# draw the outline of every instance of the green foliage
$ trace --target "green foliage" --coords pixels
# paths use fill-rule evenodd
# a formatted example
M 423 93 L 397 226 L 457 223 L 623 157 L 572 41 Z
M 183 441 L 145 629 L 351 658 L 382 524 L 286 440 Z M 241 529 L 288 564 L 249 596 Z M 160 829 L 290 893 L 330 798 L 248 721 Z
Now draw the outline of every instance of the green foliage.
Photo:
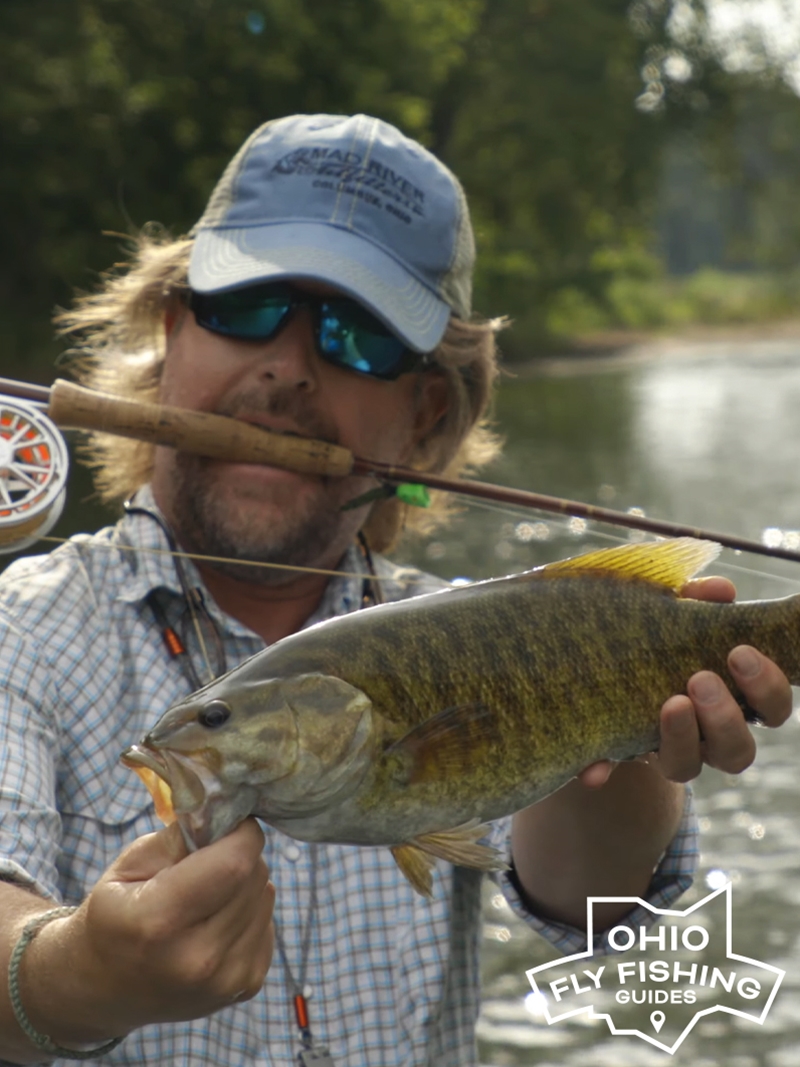
M 566 288 L 559 291 L 549 305 L 547 323 L 549 336 L 557 342 L 621 327 L 634 330 L 676 329 L 692 324 L 730 325 L 763 322 L 796 316 L 800 305 L 800 274 L 796 271 L 776 273 L 734 272 L 705 268 L 685 277 L 635 277 L 622 273 L 611 280 L 602 303 L 592 300 L 583 290 Z
M 633 107 L 641 86 L 637 63 L 640 47 L 626 16 L 628 4 L 615 0 L 562 0 L 557 4 L 533 0 L 495 0 L 485 8 L 481 35 L 473 41 L 467 77 L 460 80 L 451 135 L 441 148 L 445 157 L 465 177 L 473 203 L 480 253 L 476 305 L 484 313 L 509 312 L 516 323 L 506 347 L 516 354 L 546 333 L 546 309 L 561 290 L 573 289 L 599 301 L 614 270 L 600 252 L 643 250 L 648 238 L 641 221 L 659 132 L 658 125 Z
M 796 212 L 800 110 L 797 100 L 766 67 L 749 76 L 728 74 L 704 37 L 702 0 L 379 0 L 41 0 L 4 0 L 0 7 L 0 195 L 6 208 L 0 217 L 0 336 L 5 370 L 45 378 L 55 350 L 48 340 L 53 306 L 67 301 L 73 287 L 88 288 L 118 255 L 123 235 L 157 219 L 177 234 L 191 227 L 229 156 L 256 125 L 278 115 L 316 111 L 373 113 L 396 123 L 442 156 L 462 178 L 472 203 L 480 254 L 474 306 L 483 314 L 509 314 L 515 322 L 503 345 L 509 357 L 524 358 L 572 326 L 660 322 L 659 268 L 653 230 L 663 147 L 676 145 L 717 181 L 709 185 L 709 212 L 726 234 L 720 267 L 793 267 L 800 234 L 800 212 Z M 715 300 L 693 296 L 687 306 L 717 314 Z M 679 129 L 694 131 L 690 140 L 675 141 Z
M 0 64 L 5 90 L 0 96 L 0 127 L 4 130 L 0 168 L 0 194 L 7 209 L 0 217 L 0 245 L 4 250 L 0 289 L 0 317 L 5 358 L 20 360 L 47 335 L 52 304 L 67 299 L 73 286 L 92 286 L 95 275 L 117 255 L 118 243 L 102 238 L 102 231 L 129 233 L 153 218 L 182 233 L 199 217 L 209 192 L 229 157 L 254 127 L 272 117 L 295 112 L 374 112 L 425 138 L 432 96 L 461 55 L 479 8 L 474 0 L 245 0 L 38 0 L 34 19 L 29 0 L 5 0 L 0 7 Z

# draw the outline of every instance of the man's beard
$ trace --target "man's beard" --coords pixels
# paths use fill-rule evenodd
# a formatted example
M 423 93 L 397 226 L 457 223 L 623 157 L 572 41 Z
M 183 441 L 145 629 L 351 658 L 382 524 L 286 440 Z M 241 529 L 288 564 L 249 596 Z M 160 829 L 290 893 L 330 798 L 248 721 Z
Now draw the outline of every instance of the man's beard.
M 348 491 L 340 479 L 319 478 L 313 492 L 300 492 L 296 483 L 279 484 L 264 490 L 242 488 L 232 504 L 215 491 L 215 481 L 224 477 L 213 460 L 186 453 L 178 453 L 175 457 L 171 486 L 173 523 L 181 544 L 191 552 L 218 558 L 205 564 L 228 577 L 260 585 L 283 584 L 293 573 L 280 568 L 312 566 L 327 554 L 340 533 L 342 522 L 341 504 L 359 493 L 357 489 Z M 336 435 L 329 424 L 305 410 L 284 394 L 274 394 L 266 406 L 234 399 L 217 413 L 235 416 L 240 410 L 252 414 L 268 407 L 270 415 L 289 414 L 303 434 L 336 443 Z M 278 521 L 266 520 L 263 526 L 248 516 L 248 501 L 262 502 L 267 492 Z M 278 568 L 239 563 L 235 560 L 282 565 Z

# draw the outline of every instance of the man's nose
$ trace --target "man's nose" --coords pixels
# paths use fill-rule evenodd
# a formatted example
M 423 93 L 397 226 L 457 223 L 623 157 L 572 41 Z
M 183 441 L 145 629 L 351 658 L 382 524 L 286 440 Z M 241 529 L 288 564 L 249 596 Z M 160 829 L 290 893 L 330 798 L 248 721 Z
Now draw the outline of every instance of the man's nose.
M 293 309 L 286 324 L 273 339 L 264 343 L 263 356 L 258 369 L 261 376 L 278 384 L 310 392 L 316 389 L 318 357 L 314 339 L 312 314 L 308 307 L 298 307 Z

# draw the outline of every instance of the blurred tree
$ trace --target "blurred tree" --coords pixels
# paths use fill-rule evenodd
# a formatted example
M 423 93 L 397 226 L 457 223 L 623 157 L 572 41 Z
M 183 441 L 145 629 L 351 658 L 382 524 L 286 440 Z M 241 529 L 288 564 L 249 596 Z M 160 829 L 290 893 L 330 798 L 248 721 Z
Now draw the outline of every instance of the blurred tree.
M 102 232 L 131 233 L 153 218 L 182 233 L 194 222 L 226 160 L 251 129 L 268 118 L 297 111 L 371 112 L 396 123 L 439 153 L 462 177 L 473 206 L 480 252 L 475 305 L 481 313 L 507 313 L 516 320 L 505 346 L 511 356 L 528 356 L 558 323 L 561 330 L 577 306 L 607 307 L 612 281 L 658 271 L 651 231 L 662 148 L 680 127 L 701 129 L 704 165 L 731 174 L 732 158 L 760 197 L 751 224 L 730 247 L 743 263 L 757 243 L 756 261 L 791 258 L 800 221 L 776 227 L 771 198 L 794 210 L 800 103 L 771 76 L 768 62 L 757 75 L 730 72 L 709 42 L 701 0 L 326 0 L 3 0 L 0 9 L 0 191 L 5 209 L 0 219 L 0 342 L 6 371 L 34 362 L 24 373 L 45 378 L 55 349 L 48 340 L 50 313 L 76 286 L 87 288 L 116 255 L 121 241 Z M 776 161 L 767 184 L 756 173 L 770 101 L 780 99 L 780 114 L 770 121 L 769 150 Z
M 53 303 L 66 300 L 73 286 L 91 287 L 95 272 L 106 267 L 116 250 L 101 231 L 130 232 L 153 218 L 182 233 L 196 220 L 223 165 L 249 132 L 266 119 L 289 113 L 370 111 L 397 123 L 414 136 L 426 138 L 432 98 L 472 32 L 480 0 L 229 0 L 36 0 L 5 0 L 0 7 L 0 68 L 4 89 L 0 96 L 0 194 L 6 209 L 0 217 L 0 336 L 7 368 L 45 345 Z
M 798 177 L 800 173 L 800 109 L 795 53 L 766 40 L 755 19 L 758 5 L 752 5 L 750 23 L 743 17 L 734 37 L 715 34 L 709 26 L 707 0 L 634 0 L 629 16 L 644 44 L 641 70 L 644 87 L 637 105 L 663 119 L 657 213 L 658 245 L 670 272 L 686 273 L 708 265 L 729 269 L 796 269 L 800 247 L 800 212 L 798 208 Z
M 548 310 L 559 293 L 579 290 L 602 303 L 609 279 L 621 270 L 636 272 L 653 269 L 648 253 L 647 207 L 658 162 L 660 123 L 634 106 L 642 87 L 639 71 L 642 45 L 628 18 L 629 0 L 493 0 L 484 7 L 481 32 L 473 37 L 463 63 L 454 69 L 434 108 L 434 147 L 464 176 L 473 205 L 481 248 L 477 301 L 480 310 L 512 314 L 516 325 L 511 337 L 511 355 L 521 355 L 547 333 Z

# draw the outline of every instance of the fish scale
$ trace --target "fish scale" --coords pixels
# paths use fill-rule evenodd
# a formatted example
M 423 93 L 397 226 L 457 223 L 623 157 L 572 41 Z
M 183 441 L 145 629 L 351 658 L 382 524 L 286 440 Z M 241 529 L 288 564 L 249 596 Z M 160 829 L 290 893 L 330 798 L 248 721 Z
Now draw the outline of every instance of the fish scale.
M 373 608 L 326 622 L 284 639 L 168 711 L 145 739 L 122 757 L 146 779 L 166 811 L 163 790 L 172 789 L 175 813 L 188 841 L 199 846 L 224 834 L 250 812 L 301 840 L 388 846 L 416 889 L 429 890 L 432 856 L 493 870 L 505 861 L 479 842 L 485 821 L 505 816 L 548 795 L 593 762 L 606 758 L 623 759 L 657 747 L 660 706 L 702 668 L 718 672 L 745 706 L 726 667 L 727 654 L 736 644 L 754 644 L 778 663 L 794 683 L 800 682 L 800 597 L 733 605 L 680 598 L 675 591 L 716 555 L 719 546 L 683 539 L 603 550 L 521 574 Z M 213 699 L 229 710 L 228 720 L 215 730 L 202 726 L 202 711 Z

